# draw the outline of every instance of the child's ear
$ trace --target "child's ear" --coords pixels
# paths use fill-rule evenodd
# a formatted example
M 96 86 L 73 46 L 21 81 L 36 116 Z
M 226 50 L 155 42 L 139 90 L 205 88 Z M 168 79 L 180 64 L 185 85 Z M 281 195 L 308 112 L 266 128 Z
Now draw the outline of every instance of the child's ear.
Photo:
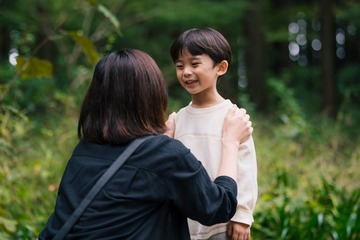
M 218 75 L 220 76 L 224 75 L 227 71 L 228 67 L 228 62 L 225 60 L 221 61 L 217 66 L 218 70 Z

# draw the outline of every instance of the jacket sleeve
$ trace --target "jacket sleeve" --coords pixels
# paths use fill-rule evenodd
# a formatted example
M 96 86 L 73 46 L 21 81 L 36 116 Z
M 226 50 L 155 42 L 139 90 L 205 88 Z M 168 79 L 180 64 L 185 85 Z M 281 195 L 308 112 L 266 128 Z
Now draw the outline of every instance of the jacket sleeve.
M 191 153 L 187 148 L 187 152 L 177 161 L 176 168 L 168 175 L 169 187 L 171 194 L 171 200 L 182 213 L 189 218 L 197 221 L 204 225 L 211 225 L 223 222 L 228 222 L 235 213 L 237 204 L 237 184 L 232 178 L 225 176 L 218 177 L 213 182 L 200 162 Z
M 238 176 L 237 183 L 238 191 L 237 202 L 238 200 L 237 210 L 234 216 L 231 220 L 237 222 L 244 223 L 251 226 L 254 220 L 253 217 L 253 211 L 254 211 L 258 195 L 257 170 L 257 162 L 255 149 L 254 142 L 251 136 L 247 141 L 240 145 L 238 164 Z

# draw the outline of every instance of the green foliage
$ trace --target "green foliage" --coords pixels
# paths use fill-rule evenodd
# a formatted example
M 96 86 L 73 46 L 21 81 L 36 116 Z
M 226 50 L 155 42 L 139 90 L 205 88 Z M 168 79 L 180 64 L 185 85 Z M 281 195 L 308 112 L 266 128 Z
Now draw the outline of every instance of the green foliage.
M 72 117 L 63 118 L 59 121 L 51 123 L 44 121 L 42 126 L 33 126 L 34 119 L 30 120 L 23 112 L 8 106 L 1 106 L 0 123 L 0 153 L 1 157 L 0 168 L 0 239 L 34 239 L 44 225 L 54 206 L 57 188 L 67 159 L 76 141 L 76 122 Z
M 16 68 L 20 73 L 20 77 L 24 79 L 30 78 L 43 77 L 48 78 L 52 77 L 52 71 L 53 67 L 51 63 L 51 62 L 44 60 L 39 59 L 35 57 L 29 58 L 27 59 L 23 57 L 19 56 L 16 58 L 17 62 Z
M 354 64 L 348 64 L 341 69 L 338 74 L 339 82 L 339 90 L 341 94 L 345 98 L 344 102 L 347 104 L 351 104 L 353 102 L 357 102 L 353 100 L 359 100 L 360 98 L 360 85 L 359 81 L 356 80 L 360 78 L 360 70 L 358 66 Z
M 70 32 L 69 34 L 72 38 L 82 49 L 86 56 L 89 63 L 93 66 L 95 66 L 98 61 L 99 61 L 100 57 L 95 48 L 95 47 L 90 39 L 83 36 L 82 36 L 76 32 Z
M 20 78 L 17 71 L 15 67 L 9 64 L 4 64 L 2 67 L 4 71 L 4 76 L 13 74 L 8 78 L 10 78 L 9 82 L 5 83 L 2 85 L 4 89 L 4 93 L 2 96 L 0 93 L 0 100 L 2 104 L 14 107 L 16 109 L 21 109 L 24 114 L 27 115 L 35 113 L 45 113 L 50 111 L 58 106 L 57 101 L 54 97 L 56 91 L 54 78 L 32 78 L 24 79 Z
M 111 13 L 111 11 L 104 6 L 100 4 L 97 4 L 97 7 L 98 11 L 102 13 L 105 17 L 109 19 L 110 23 L 111 22 L 115 29 L 117 34 L 120 36 L 122 35 L 121 32 L 120 27 L 120 23 L 116 17 Z
M 296 125 L 296 122 L 289 123 L 269 121 L 265 117 L 253 116 L 252 118 L 255 123 L 254 139 L 256 146 L 258 162 L 259 196 L 255 212 L 252 234 L 254 239 L 358 239 L 360 231 L 360 175 L 358 175 L 360 151 L 358 136 L 350 136 L 347 132 L 348 127 L 353 130 L 353 126 L 344 125 L 343 122 L 332 122 L 323 117 L 306 121 L 307 130 L 303 130 L 300 135 L 284 135 L 290 125 Z
M 355 189 L 353 192 L 349 192 L 346 188 L 338 187 L 335 182 L 329 181 L 322 177 L 322 185 L 311 186 L 305 191 L 300 193 L 297 189 L 287 184 L 286 180 L 291 175 L 280 171 L 280 175 L 274 177 L 276 180 L 273 185 L 267 192 L 262 194 L 259 200 L 258 210 L 255 216 L 256 221 L 253 226 L 253 239 L 338 239 L 351 240 L 360 238 L 360 188 Z
M 283 136 L 292 138 L 304 133 L 307 131 L 308 127 L 306 124 L 306 116 L 304 111 L 298 100 L 296 99 L 294 91 L 290 87 L 286 86 L 282 79 L 269 78 L 268 81 L 268 89 L 272 92 L 271 96 L 272 106 L 276 106 L 276 109 L 272 109 L 272 116 L 281 120 L 284 125 L 282 135 Z
M 306 125 L 310 128 L 299 135 L 283 135 L 297 121 L 283 122 L 273 122 L 272 118 L 260 117 L 255 114 L 252 118 L 255 124 L 254 138 L 257 149 L 259 172 L 259 197 L 255 214 L 255 220 L 252 230 L 253 239 L 355 239 L 359 237 L 359 204 L 360 191 L 359 186 L 360 176 L 356 169 L 360 167 L 358 160 L 360 156 L 360 149 L 357 143 L 359 137 L 350 139 L 344 130 L 348 127 L 341 122 L 337 128 L 338 133 L 334 135 L 334 123 L 321 118 L 312 121 L 306 120 Z M 1 131 L 1 153 L 3 157 L 0 163 L 0 239 L 34 239 L 44 226 L 54 207 L 57 188 L 66 162 L 76 142 L 76 108 L 72 99 L 64 95 L 57 96 L 67 107 L 66 114 L 53 113 L 51 121 L 46 121 L 40 126 L 33 125 L 36 119 L 30 119 L 22 112 L 9 106 L 2 106 Z M 332 142 L 337 142 L 344 147 L 337 150 L 337 154 L 332 155 L 328 153 L 333 151 Z M 176 110 L 179 106 L 177 101 L 170 101 L 170 108 Z
M 9 210 L 11 206 L 7 205 L 15 200 L 12 197 L 13 186 L 9 184 L 11 180 L 18 177 L 17 174 L 12 174 L 13 170 L 18 163 L 18 158 L 14 157 L 25 149 L 27 144 L 23 141 L 23 137 L 31 128 L 28 118 L 24 114 L 24 113 L 10 106 L 4 105 L 0 105 L 0 155 L 3 157 L 0 165 L 0 183 L 1 187 L 0 200 L 0 236 L 4 237 L 8 233 L 14 233 L 16 230 L 17 220 L 10 216 L 9 215 Z
M 0 105 L 0 156 L 13 156 L 19 149 L 15 147 L 21 147 L 21 141 L 19 141 L 22 137 L 26 135 L 31 128 L 31 124 L 27 116 L 22 112 L 11 106 L 7 105 Z
M 112 31 L 120 37 L 120 22 L 112 12 L 106 7 L 96 1 L 71 1 L 70 6 L 76 6 L 69 11 L 67 1 L 44 5 L 40 0 L 25 8 L 28 4 L 18 4 L 12 9 L 1 10 L 2 15 L 1 18 L 9 25 L 4 25 L 0 22 L 0 29 L 7 30 L 11 27 L 8 34 L 11 39 L 10 43 L 12 48 L 19 52 L 16 68 L 18 71 L 17 75 L 12 76 L 11 80 L 5 85 L 0 85 L 0 100 L 2 100 L 15 84 L 23 79 L 31 79 L 48 78 L 69 85 L 68 82 L 70 78 L 77 82 L 80 77 L 72 73 L 72 68 L 77 68 L 83 64 L 80 51 L 84 52 L 87 62 L 91 65 L 86 68 L 91 68 L 96 64 L 100 57 L 91 35 L 97 35 L 97 40 L 108 37 L 113 44 Z M 40 17 L 38 18 L 28 18 L 29 12 Z M 106 30 L 108 25 L 114 28 L 107 30 L 105 35 L 102 31 Z M 93 13 L 95 12 L 100 13 L 101 17 Z M 78 82 L 71 85 L 78 87 Z M 102 27 L 98 25 L 105 25 Z

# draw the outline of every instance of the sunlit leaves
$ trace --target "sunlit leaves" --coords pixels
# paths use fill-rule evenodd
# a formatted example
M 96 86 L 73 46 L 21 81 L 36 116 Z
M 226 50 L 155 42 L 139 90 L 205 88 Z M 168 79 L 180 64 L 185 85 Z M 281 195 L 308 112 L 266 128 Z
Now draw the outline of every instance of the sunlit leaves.
M 101 12 L 113 25 L 116 31 L 120 36 L 121 34 L 120 27 L 120 23 L 116 17 L 104 6 L 100 4 L 98 4 L 97 7 L 99 12 Z
M 16 148 L 15 144 L 19 138 L 25 135 L 31 126 L 26 115 L 22 112 L 15 108 L 11 106 L 0 105 L 0 156 L 4 156 L 12 153 L 12 150 Z M 1 169 L 0 171 L 0 177 L 1 175 Z
M 94 6 L 98 4 L 97 1 L 98 0 L 87 0 L 87 2 Z
M 16 57 L 17 63 L 16 67 L 17 69 L 20 73 L 21 78 L 25 79 L 30 78 L 35 78 L 40 77 L 51 78 L 53 74 L 53 66 L 51 62 L 49 61 L 40 59 L 36 57 L 32 57 L 28 58 L 20 56 Z
M 99 12 L 103 14 L 103 16 L 107 18 L 111 23 L 114 27 L 117 33 L 117 34 L 121 35 L 120 27 L 120 23 L 115 15 L 107 8 L 104 5 L 100 4 L 99 4 L 97 0 L 88 0 L 86 1 L 92 5 L 92 6 L 96 7 Z
M 80 46 L 82 50 L 85 54 L 89 63 L 92 65 L 95 65 L 98 61 L 100 58 L 100 56 L 97 51 L 94 45 L 90 39 L 79 34 L 80 33 L 75 32 L 71 32 L 69 33 L 72 39 Z
M 17 222 L 13 220 L 7 219 L 0 216 L 0 226 L 3 228 L 7 231 L 13 233 L 11 232 L 15 232 L 16 228 L 16 226 Z

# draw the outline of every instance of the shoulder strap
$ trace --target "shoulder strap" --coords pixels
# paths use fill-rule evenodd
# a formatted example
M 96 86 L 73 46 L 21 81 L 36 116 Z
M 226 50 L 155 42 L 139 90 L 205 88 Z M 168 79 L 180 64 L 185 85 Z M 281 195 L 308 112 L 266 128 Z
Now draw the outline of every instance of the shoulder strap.
M 106 171 L 95 184 L 88 193 L 79 205 L 59 231 L 53 240 L 59 240 L 63 239 L 68 233 L 84 211 L 94 199 L 100 191 L 109 180 L 118 170 L 132 153 L 136 150 L 139 145 L 146 140 L 155 136 L 151 135 L 152 136 L 147 136 L 134 139 L 130 144 L 124 151 Z

